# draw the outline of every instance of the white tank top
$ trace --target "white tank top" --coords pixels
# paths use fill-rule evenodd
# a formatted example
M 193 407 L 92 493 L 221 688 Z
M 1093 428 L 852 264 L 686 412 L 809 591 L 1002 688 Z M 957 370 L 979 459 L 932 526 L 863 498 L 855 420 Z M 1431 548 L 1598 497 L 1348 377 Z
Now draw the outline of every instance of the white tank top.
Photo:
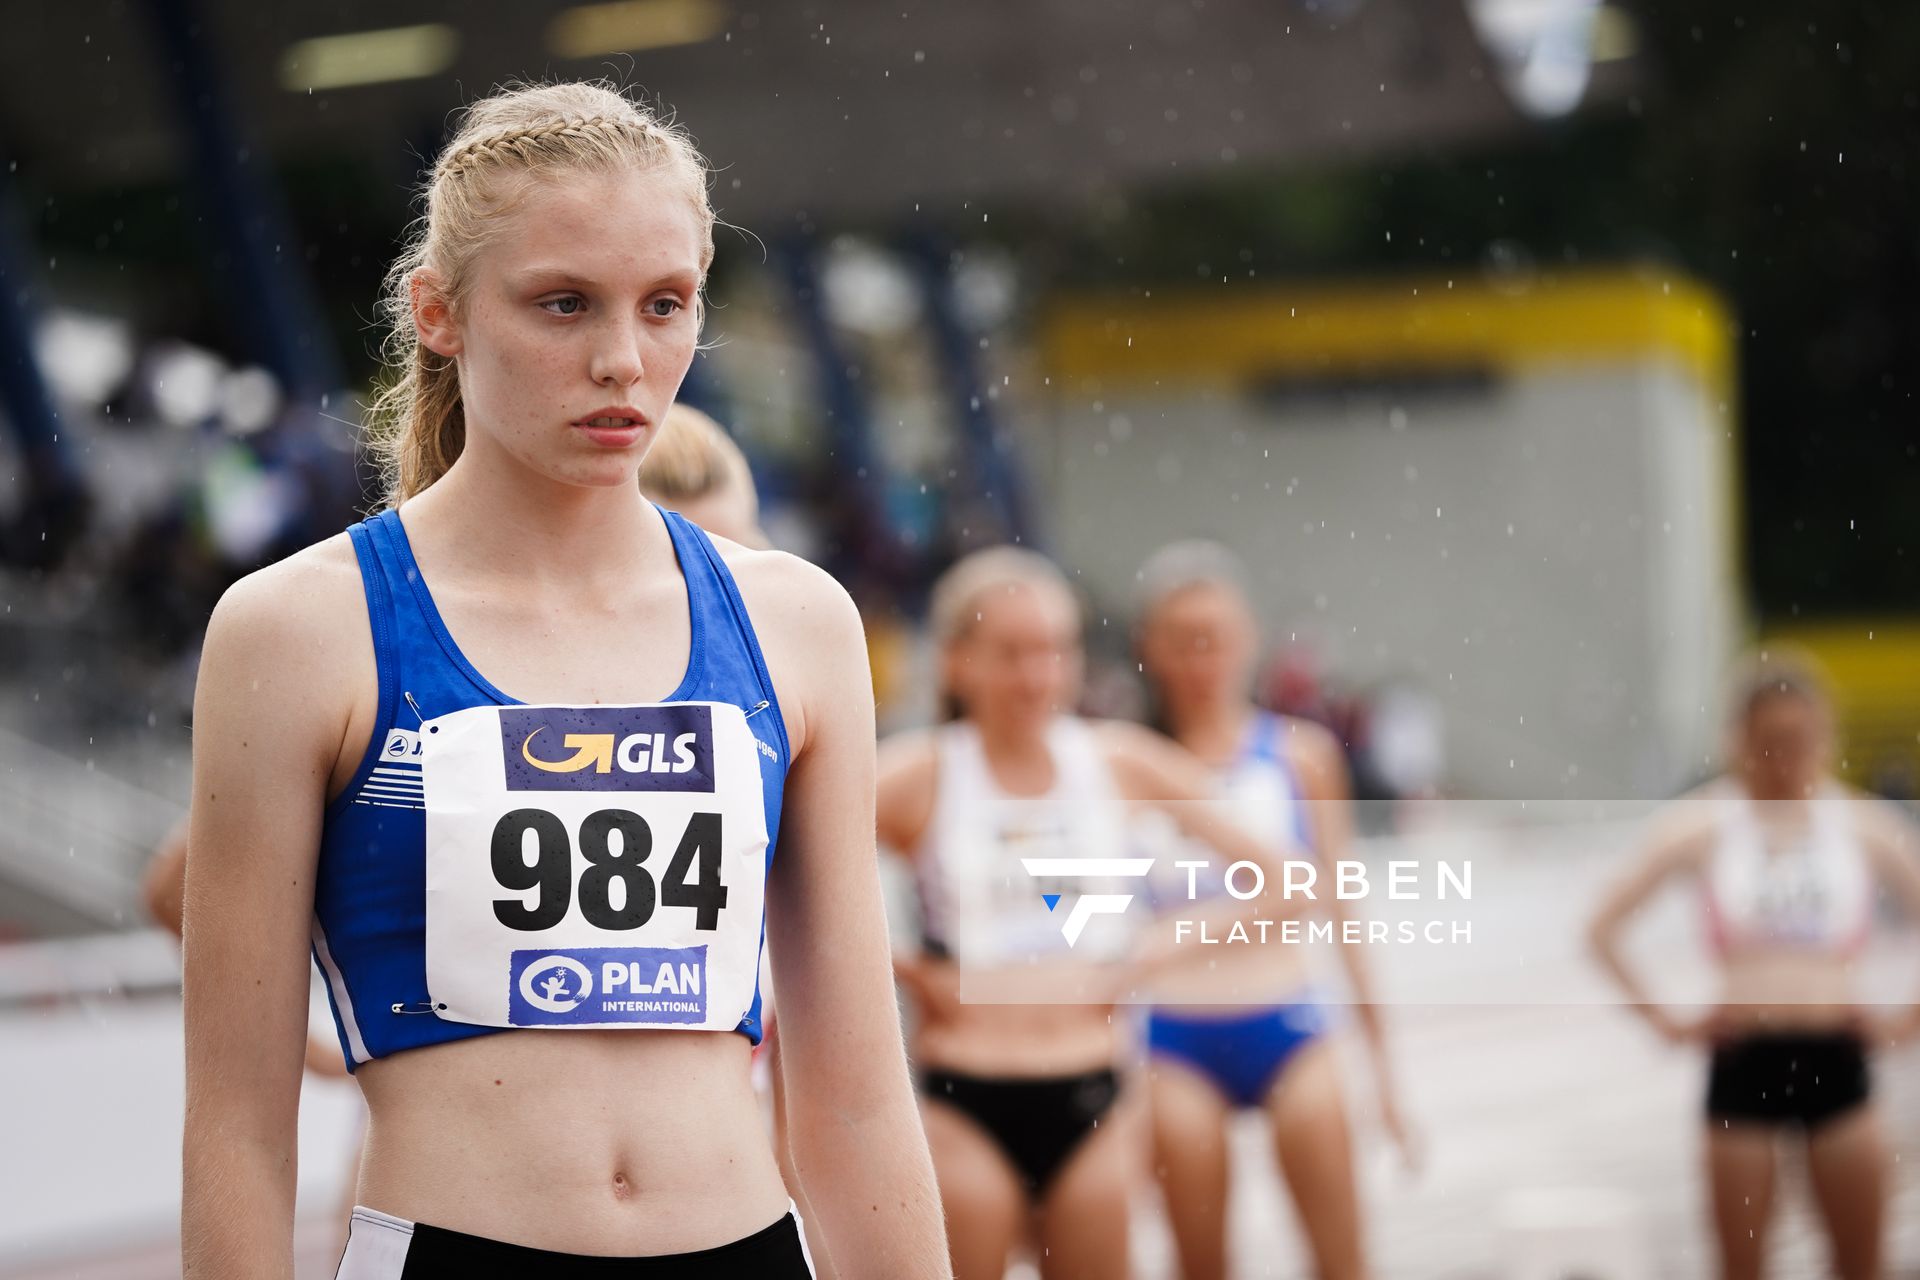
M 1804 826 L 1788 830 L 1764 827 L 1754 802 L 1737 784 L 1727 783 L 1717 796 L 1719 832 L 1705 877 L 1705 900 L 1713 942 L 1720 951 L 1785 947 L 1844 952 L 1856 951 L 1865 941 L 1871 922 L 1874 882 L 1851 821 L 1849 798 L 1840 787 L 1827 782 L 1810 798 Z
M 1100 893 L 1132 894 L 1141 888 L 1139 879 L 1108 875 L 1033 876 L 1022 863 L 1030 858 L 1115 859 L 1127 853 L 1126 806 L 1090 727 L 1074 717 L 1057 717 L 1045 735 L 1055 774 L 1052 788 L 1038 796 L 1010 796 L 994 781 L 976 728 L 961 720 L 937 730 L 938 769 L 935 810 L 915 859 L 925 935 L 930 949 L 943 950 L 964 967 L 996 968 L 1049 958 L 1110 959 L 1125 950 L 1133 931 L 1123 914 L 1093 916 L 1071 949 L 1062 930 L 1077 896 Z

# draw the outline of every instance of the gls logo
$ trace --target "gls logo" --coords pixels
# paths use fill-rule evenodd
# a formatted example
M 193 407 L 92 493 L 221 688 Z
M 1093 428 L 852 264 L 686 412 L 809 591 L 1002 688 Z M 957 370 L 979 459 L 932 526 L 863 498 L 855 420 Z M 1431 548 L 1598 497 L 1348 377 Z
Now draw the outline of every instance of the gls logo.
M 1143 878 L 1149 874 L 1154 862 L 1153 858 L 1022 858 L 1021 862 L 1029 874 L 1037 878 L 1067 878 L 1090 879 Z M 1062 925 L 1062 932 L 1070 948 L 1076 944 L 1088 923 L 1095 914 L 1122 914 L 1131 902 L 1133 894 L 1089 893 L 1078 896 Z M 1049 912 L 1057 906 L 1059 894 L 1045 894 Z
M 714 791 L 711 708 L 703 705 L 659 706 L 566 708 L 501 708 L 500 719 L 506 786 L 508 791 Z
M 665 734 L 633 734 L 620 741 L 617 749 L 620 767 L 627 772 L 682 773 L 692 771 L 694 761 L 691 746 L 697 736 L 687 731 L 673 740 L 674 759 L 668 762 Z M 615 736 L 611 734 L 566 734 L 563 746 L 574 750 L 573 756 L 564 761 L 550 762 L 534 756 L 532 742 L 547 726 L 541 725 L 521 744 L 522 759 L 537 769 L 552 773 L 573 773 L 590 767 L 599 773 L 610 773 L 615 756 Z

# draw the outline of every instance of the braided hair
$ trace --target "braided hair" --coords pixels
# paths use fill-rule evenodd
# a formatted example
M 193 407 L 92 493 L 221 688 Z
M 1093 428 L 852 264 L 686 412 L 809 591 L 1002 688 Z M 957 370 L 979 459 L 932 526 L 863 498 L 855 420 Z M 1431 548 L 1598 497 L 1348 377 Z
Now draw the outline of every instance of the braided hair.
M 699 217 L 702 276 L 712 263 L 714 214 L 708 196 L 708 166 L 686 131 L 601 81 L 509 86 L 471 105 L 419 192 L 422 208 L 385 280 L 381 308 L 387 327 L 383 356 L 390 374 L 368 409 L 369 446 L 383 467 L 386 505 L 395 506 L 427 488 L 449 469 L 465 445 L 465 420 L 456 362 L 430 351 L 419 339 L 412 314 L 415 283 L 431 286 L 456 313 L 470 286 L 474 260 L 485 243 L 487 221 L 511 211 L 531 179 L 564 172 L 606 172 L 626 168 L 665 171 L 683 186 Z

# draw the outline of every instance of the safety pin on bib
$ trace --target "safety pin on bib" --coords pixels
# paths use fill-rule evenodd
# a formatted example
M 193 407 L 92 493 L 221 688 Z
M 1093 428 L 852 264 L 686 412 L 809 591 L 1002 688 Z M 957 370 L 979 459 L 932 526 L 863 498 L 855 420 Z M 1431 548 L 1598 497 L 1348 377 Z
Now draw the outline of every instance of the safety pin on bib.
M 769 700 L 762 700 L 747 712 L 745 718 L 749 719 L 771 705 Z
M 447 1009 L 447 1004 L 428 1001 L 414 1002 L 422 1007 L 416 1008 L 409 1008 L 404 1002 L 395 1002 L 390 1006 L 392 1014 L 401 1015 L 409 1015 L 430 1014 Z

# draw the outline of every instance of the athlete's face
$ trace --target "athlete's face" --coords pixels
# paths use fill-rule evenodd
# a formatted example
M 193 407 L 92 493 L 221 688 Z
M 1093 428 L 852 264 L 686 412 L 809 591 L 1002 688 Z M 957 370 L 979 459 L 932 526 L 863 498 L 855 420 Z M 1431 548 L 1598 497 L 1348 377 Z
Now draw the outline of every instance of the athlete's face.
M 699 225 L 692 202 L 668 172 L 625 170 L 605 174 L 577 173 L 529 182 L 518 204 L 492 227 L 490 241 L 477 253 L 467 297 L 454 312 L 416 295 L 416 318 L 428 347 L 459 362 L 469 451 L 504 455 L 549 478 L 590 487 L 630 483 L 691 362 L 698 334 L 696 295 L 701 281 Z
M 1812 793 L 1828 770 L 1832 737 L 1826 710 L 1804 696 L 1780 695 L 1763 698 L 1747 716 L 1737 743 L 1738 769 L 1750 793 L 1759 800 L 1801 799 Z
M 954 692 L 971 720 L 1011 732 L 1036 731 L 1056 714 L 1070 710 L 1078 693 L 1082 661 L 1075 604 L 1063 591 L 1050 585 L 1024 583 L 985 591 L 973 605 L 978 617 L 946 654 L 947 687 Z
M 1255 623 L 1245 602 L 1236 591 L 1220 584 L 1201 583 L 1178 590 L 1157 603 L 1145 620 L 1140 637 L 1141 663 L 1165 705 L 1174 711 L 1244 697 L 1251 678 L 1257 640 Z

